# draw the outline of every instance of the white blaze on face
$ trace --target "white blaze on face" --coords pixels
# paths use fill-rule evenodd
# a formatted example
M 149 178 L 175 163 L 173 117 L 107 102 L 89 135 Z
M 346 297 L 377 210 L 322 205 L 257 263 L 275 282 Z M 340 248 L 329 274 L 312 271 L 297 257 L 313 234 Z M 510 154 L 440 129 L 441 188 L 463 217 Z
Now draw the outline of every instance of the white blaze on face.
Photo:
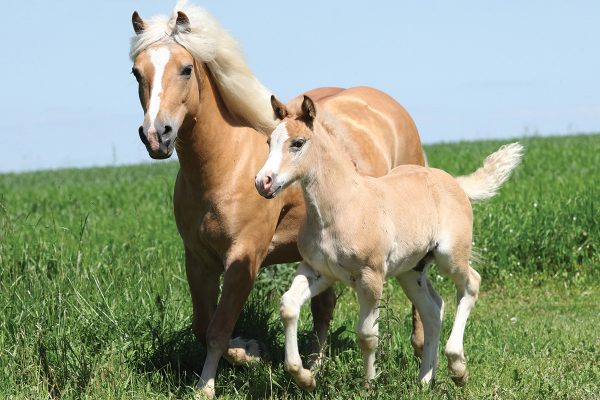
M 148 109 L 149 125 L 147 129 L 153 128 L 158 113 L 160 109 L 160 96 L 162 92 L 162 80 L 165 68 L 170 58 L 170 50 L 166 47 L 161 47 L 157 48 L 149 49 L 150 59 L 154 67 L 154 74 L 149 105 Z
M 281 163 L 283 156 L 283 147 L 286 141 L 290 137 L 286 127 L 286 121 L 278 125 L 275 129 L 271 135 L 271 140 L 270 147 L 269 156 L 265 164 L 261 170 L 261 172 L 271 171 L 274 175 L 278 174 Z

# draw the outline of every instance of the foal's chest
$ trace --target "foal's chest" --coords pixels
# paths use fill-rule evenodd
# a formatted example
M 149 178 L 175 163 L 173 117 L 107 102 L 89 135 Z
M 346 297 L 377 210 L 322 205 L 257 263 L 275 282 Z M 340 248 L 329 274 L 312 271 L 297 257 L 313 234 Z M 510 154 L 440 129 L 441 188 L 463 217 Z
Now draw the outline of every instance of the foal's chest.
M 354 281 L 358 278 L 361 270 L 361 266 L 365 265 L 366 260 L 362 260 L 359 250 L 355 247 L 357 243 L 344 240 L 332 234 L 326 230 L 313 231 L 303 228 L 300 233 L 298 241 L 298 247 L 303 260 L 309 264 L 313 269 L 321 274 L 332 278 L 336 280 L 340 280 L 351 286 Z

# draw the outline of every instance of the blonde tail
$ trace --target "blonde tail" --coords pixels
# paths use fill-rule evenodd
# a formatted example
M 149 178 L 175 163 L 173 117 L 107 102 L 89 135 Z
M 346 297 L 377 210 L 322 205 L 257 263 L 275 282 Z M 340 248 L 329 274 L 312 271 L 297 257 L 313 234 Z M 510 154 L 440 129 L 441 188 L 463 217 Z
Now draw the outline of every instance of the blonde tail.
M 522 145 L 517 142 L 505 145 L 498 150 L 487 157 L 484 162 L 482 167 L 478 169 L 473 173 L 467 176 L 456 177 L 459 184 L 472 202 L 484 200 L 493 197 L 497 192 L 501 186 L 510 176 L 513 170 L 518 166 L 521 161 L 524 149 Z

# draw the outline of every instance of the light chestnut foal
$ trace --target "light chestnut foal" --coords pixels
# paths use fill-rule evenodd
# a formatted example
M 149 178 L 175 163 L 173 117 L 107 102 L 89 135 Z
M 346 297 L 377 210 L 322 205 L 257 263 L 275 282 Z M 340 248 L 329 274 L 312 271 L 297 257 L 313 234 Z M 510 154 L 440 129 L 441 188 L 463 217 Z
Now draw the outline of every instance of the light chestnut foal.
M 445 349 L 450 373 L 457 384 L 465 384 L 468 376 L 463 348 L 463 335 L 468 316 L 478 297 L 480 276 L 469 264 L 472 239 L 472 214 L 471 201 L 482 200 L 493 196 L 520 161 L 523 147 L 517 143 L 505 146 L 488 157 L 481 168 L 469 176 L 454 178 L 442 170 L 413 165 L 399 166 L 383 177 L 377 178 L 361 175 L 345 152 L 339 150 L 342 129 L 331 116 L 326 115 L 305 95 L 300 116 L 287 116 L 271 134 L 269 157 L 257 176 L 255 184 L 260 194 L 267 198 L 273 198 L 294 182 L 299 182 L 304 196 L 307 212 L 298 237 L 298 246 L 303 259 L 298 268 L 290 289 L 282 296 L 280 313 L 285 327 L 285 369 L 291 373 L 300 387 L 311 391 L 316 386 L 311 371 L 303 368 L 297 345 L 297 325 L 301 306 L 309 299 L 328 289 L 335 281 L 341 281 L 356 291 L 360 308 L 359 320 L 356 329 L 363 356 L 366 381 L 375 378 L 375 352 L 378 342 L 378 307 L 385 279 L 394 276 L 420 313 L 425 332 L 425 344 L 418 378 L 424 384 L 429 384 L 435 373 L 444 303 L 426 281 L 426 267 L 434 259 L 441 271 L 452 279 L 456 286 L 458 306 L 453 328 Z M 285 106 L 273 99 L 276 112 L 286 115 Z

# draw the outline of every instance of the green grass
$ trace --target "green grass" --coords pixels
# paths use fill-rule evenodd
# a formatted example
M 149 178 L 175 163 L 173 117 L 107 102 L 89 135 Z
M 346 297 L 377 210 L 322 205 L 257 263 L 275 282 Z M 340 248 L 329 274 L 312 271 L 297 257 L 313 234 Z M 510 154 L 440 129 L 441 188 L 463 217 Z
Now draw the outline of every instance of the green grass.
M 353 330 L 358 313 L 352 290 L 337 287 L 339 297 L 326 360 L 317 373 L 317 389 L 313 395 L 300 392 L 282 368 L 283 334 L 277 314 L 277 300 L 289 284 L 293 266 L 275 266 L 263 271 L 235 331 L 240 335 L 262 339 L 271 350 L 272 362 L 234 369 L 223 362 L 219 371 L 217 393 L 222 398 L 271 398 L 488 399 L 600 399 L 600 236 L 598 206 L 600 174 L 600 135 L 523 139 L 526 150 L 524 163 L 496 198 L 475 207 L 475 242 L 480 259 L 476 267 L 483 277 L 482 294 L 469 321 L 465 341 L 471 379 L 465 388 L 455 388 L 447 374 L 443 354 L 434 388 L 421 390 L 416 383 L 417 366 L 409 343 L 409 305 L 396 282 L 386 283 L 380 330 L 381 342 L 377 364 L 380 374 L 369 393 L 361 387 L 362 362 Z M 203 363 L 204 351 L 190 332 L 191 307 L 183 265 L 183 250 L 173 221 L 171 195 L 177 163 L 172 162 L 126 167 L 0 175 L 0 398 L 39 399 L 49 398 L 132 399 L 189 398 L 193 393 L 192 387 Z M 456 174 L 471 172 L 504 141 L 484 141 L 427 146 L 430 164 Z M 454 312 L 454 291 L 447 279 L 438 278 L 434 267 L 431 276 L 447 303 L 443 339 L 447 338 Z M 306 351 L 311 323 L 309 313 L 304 309 L 300 331 L 301 349 Z

